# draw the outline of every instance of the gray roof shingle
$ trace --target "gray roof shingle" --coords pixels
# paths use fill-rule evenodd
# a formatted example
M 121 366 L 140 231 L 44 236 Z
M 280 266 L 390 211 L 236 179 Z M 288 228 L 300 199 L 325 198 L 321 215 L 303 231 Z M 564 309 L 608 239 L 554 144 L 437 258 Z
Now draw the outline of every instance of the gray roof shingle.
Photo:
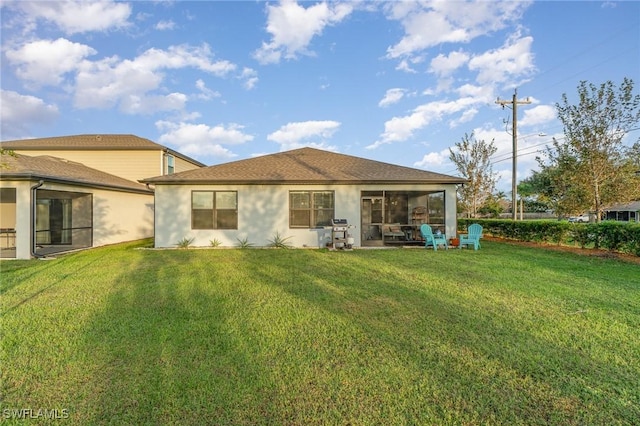
M 152 194 L 153 192 L 144 185 L 88 167 L 83 164 L 51 156 L 29 156 L 18 154 L 12 155 L 2 155 L 2 169 L 0 169 L 0 176 L 3 180 L 7 179 L 14 180 L 41 180 L 66 183 L 84 186 L 107 188 L 130 192 Z
M 145 179 L 140 182 L 159 184 L 192 183 L 204 183 L 275 184 L 284 183 L 300 184 L 307 183 L 338 183 L 342 184 L 355 183 L 441 183 L 458 184 L 465 183 L 466 179 L 427 171 L 311 148 L 302 148 L 193 170 Z

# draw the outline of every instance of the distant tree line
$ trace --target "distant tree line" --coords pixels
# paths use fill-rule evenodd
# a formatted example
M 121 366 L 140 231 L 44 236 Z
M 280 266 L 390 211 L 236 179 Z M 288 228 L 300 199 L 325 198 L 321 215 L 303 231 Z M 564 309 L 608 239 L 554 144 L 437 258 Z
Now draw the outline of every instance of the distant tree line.
M 618 88 L 610 80 L 598 86 L 582 81 L 577 88 L 578 96 L 577 104 L 570 103 L 567 94 L 562 94 L 562 101 L 556 104 L 557 115 L 564 127 L 564 138 L 555 139 L 537 159 L 540 168 L 518 184 L 518 192 L 522 198 L 525 211 L 534 212 L 553 210 L 558 217 L 590 211 L 599 222 L 606 207 L 615 203 L 622 203 L 640 199 L 640 136 L 633 144 L 625 144 L 625 139 L 631 131 L 637 130 L 640 122 L 640 94 L 634 94 L 634 82 L 626 77 Z M 450 150 L 450 160 L 456 165 L 458 172 L 470 182 L 459 190 L 459 211 L 466 212 L 468 218 L 481 215 L 497 216 L 504 208 L 505 193 L 495 193 L 496 176 L 492 171 L 490 158 L 496 151 L 493 141 L 475 140 L 472 134 L 466 136 Z

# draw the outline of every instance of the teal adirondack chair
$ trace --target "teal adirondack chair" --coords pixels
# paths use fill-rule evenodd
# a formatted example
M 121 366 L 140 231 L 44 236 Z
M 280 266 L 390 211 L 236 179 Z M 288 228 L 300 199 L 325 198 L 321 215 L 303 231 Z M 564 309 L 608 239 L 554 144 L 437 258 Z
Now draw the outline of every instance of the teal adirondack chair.
M 448 248 L 446 237 L 444 234 L 437 235 L 432 232 L 432 228 L 427 224 L 421 224 L 420 230 L 425 242 L 425 248 L 432 246 L 434 249 L 434 251 L 437 251 L 437 246 L 442 245 L 446 248 Z
M 474 245 L 474 250 L 478 250 L 480 247 L 480 240 L 482 237 L 482 226 L 478 224 L 471 224 L 467 230 L 468 234 L 459 234 L 459 248 L 462 248 L 463 245 Z

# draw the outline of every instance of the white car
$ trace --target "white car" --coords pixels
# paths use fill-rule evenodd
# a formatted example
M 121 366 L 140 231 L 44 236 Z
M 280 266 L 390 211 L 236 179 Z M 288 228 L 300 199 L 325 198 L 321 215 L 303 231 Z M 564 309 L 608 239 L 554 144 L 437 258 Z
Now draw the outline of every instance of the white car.
M 589 215 L 587 214 L 580 214 L 582 215 L 568 217 L 569 222 L 580 222 L 585 223 L 589 222 Z

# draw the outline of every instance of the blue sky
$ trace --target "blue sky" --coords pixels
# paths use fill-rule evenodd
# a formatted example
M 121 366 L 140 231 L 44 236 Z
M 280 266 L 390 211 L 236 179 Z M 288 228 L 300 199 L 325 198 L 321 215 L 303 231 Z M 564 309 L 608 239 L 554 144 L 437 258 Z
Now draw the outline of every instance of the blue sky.
M 381 161 L 455 175 L 455 167 L 448 161 L 449 149 L 468 132 L 485 141 L 495 140 L 494 171 L 499 174 L 498 188 L 508 192 L 511 186 L 511 111 L 495 103 L 497 98 L 510 100 L 517 87 L 519 100 L 529 98 L 530 104 L 518 106 L 518 180 L 528 176 L 536 166 L 535 155 L 554 137 L 562 137 L 562 126 L 556 118 L 555 105 L 565 92 L 573 101 L 581 79 L 598 85 L 611 79 L 617 86 L 627 76 L 640 85 L 640 2 L 537 1 L 361 2 L 230 1 L 226 2 L 56 2 L 2 1 L 2 140 L 77 134 L 126 133 L 148 138 L 210 165 L 306 146 L 310 146 Z

